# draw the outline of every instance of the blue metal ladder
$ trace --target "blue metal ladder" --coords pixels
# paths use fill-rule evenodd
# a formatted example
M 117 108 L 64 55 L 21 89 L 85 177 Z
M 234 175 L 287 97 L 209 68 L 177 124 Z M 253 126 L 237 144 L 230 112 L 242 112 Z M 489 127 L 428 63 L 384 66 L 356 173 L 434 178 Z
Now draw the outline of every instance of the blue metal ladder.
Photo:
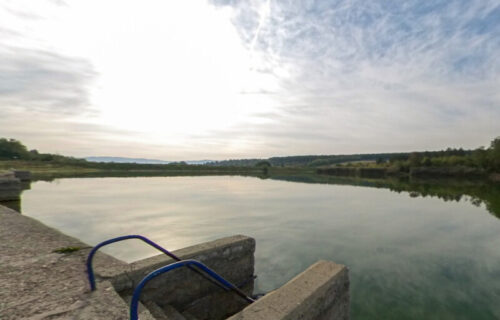
M 160 268 L 152 272 L 143 279 L 135 289 L 131 305 L 130 319 L 137 319 L 137 305 L 141 290 L 148 281 L 161 274 L 180 267 L 186 266 L 203 277 L 226 291 L 232 291 L 249 303 L 255 302 L 255 300 L 246 294 L 237 287 L 200 262 L 193 260 L 182 260 L 174 254 L 160 246 L 146 237 L 139 235 L 128 235 L 110 239 L 102 242 L 92 248 L 87 258 L 86 264 L 89 283 L 92 292 L 96 289 L 96 285 L 92 262 L 94 257 L 98 250 L 104 246 L 114 243 L 130 239 L 139 239 L 160 251 L 173 259 L 177 261 L 177 262 Z

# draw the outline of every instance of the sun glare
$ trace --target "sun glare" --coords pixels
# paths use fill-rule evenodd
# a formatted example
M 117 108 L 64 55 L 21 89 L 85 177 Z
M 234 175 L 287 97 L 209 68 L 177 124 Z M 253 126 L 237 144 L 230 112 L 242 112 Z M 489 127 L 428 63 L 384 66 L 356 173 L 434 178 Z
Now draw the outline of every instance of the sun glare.
M 273 106 L 267 97 L 251 97 L 244 93 L 275 90 L 277 85 L 273 76 L 259 73 L 256 69 L 258 61 L 243 44 L 231 22 L 231 11 L 214 7 L 202 1 L 176 2 L 151 1 L 147 7 L 149 19 L 147 24 L 136 24 L 130 20 L 131 13 L 143 6 L 142 2 L 125 8 L 130 12 L 119 12 L 113 19 L 113 24 L 109 25 L 105 34 L 95 36 L 108 38 L 110 42 L 98 41 L 105 46 L 93 60 L 100 74 L 98 85 L 94 91 L 93 102 L 101 109 L 100 120 L 103 124 L 158 135 L 162 137 L 204 133 L 208 130 L 222 129 L 247 119 L 252 113 L 263 111 Z

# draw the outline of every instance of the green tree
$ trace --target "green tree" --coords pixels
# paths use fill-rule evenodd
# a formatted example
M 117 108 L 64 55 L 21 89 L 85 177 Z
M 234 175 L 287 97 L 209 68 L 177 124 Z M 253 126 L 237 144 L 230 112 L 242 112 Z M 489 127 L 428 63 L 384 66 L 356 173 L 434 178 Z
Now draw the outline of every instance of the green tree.
M 430 158 L 428 157 L 424 157 L 422 161 L 422 165 L 428 167 L 430 167 L 432 164 L 432 162 Z
M 269 171 L 269 167 L 271 167 L 271 163 L 270 162 L 266 160 L 262 160 L 262 161 L 257 162 L 255 166 L 261 168 L 264 175 L 267 175 Z
M 492 141 L 490 147 L 490 154 L 491 168 L 499 173 L 500 169 L 500 137 L 498 137 Z
M 0 159 L 29 159 L 30 155 L 26 147 L 20 142 L 14 139 L 10 139 L 0 138 Z
M 421 165 L 421 158 L 420 154 L 416 152 L 412 152 L 409 156 L 408 160 L 410 167 L 417 167 Z
M 484 147 L 481 147 L 473 151 L 472 155 L 472 159 L 474 166 L 481 168 L 485 168 L 489 166 L 488 152 L 486 151 Z
M 270 162 L 266 160 L 262 160 L 255 164 L 256 167 L 271 167 L 271 163 Z

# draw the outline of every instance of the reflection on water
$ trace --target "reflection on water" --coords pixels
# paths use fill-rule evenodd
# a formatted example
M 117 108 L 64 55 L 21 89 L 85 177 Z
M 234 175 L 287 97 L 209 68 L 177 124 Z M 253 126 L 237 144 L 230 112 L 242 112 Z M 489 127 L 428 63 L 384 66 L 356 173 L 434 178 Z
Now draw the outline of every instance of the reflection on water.
M 398 193 L 407 192 L 410 197 L 436 197 L 444 201 L 459 201 L 463 200 L 468 201 L 476 206 L 485 205 L 487 210 L 494 215 L 500 218 L 500 183 L 491 183 L 478 180 L 450 179 L 441 179 L 437 180 L 421 179 L 370 179 L 343 177 L 338 177 L 326 175 L 296 175 L 294 176 L 272 176 L 271 179 L 282 180 L 296 182 L 343 185 L 347 185 L 380 188 L 385 188 Z
M 498 217 L 499 189 L 495 187 L 464 183 L 450 186 L 420 182 L 345 180 L 328 177 L 275 177 L 264 179 L 248 177 L 209 176 L 205 177 L 174 177 L 63 179 L 52 182 L 40 181 L 32 184 L 32 189 L 23 192 L 23 212 L 90 244 L 118 235 L 136 233 L 145 235 L 171 250 L 204 241 L 238 233 L 255 237 L 257 241 L 256 261 L 257 291 L 269 291 L 281 285 L 319 259 L 327 259 L 349 266 L 351 274 L 352 319 L 500 319 L 500 221 Z M 126 245 L 112 245 L 107 252 L 127 261 L 134 261 L 157 253 L 139 243 L 130 242 Z M 290 180 L 314 183 L 289 183 Z M 454 192 L 461 193 L 467 196 L 454 196 Z

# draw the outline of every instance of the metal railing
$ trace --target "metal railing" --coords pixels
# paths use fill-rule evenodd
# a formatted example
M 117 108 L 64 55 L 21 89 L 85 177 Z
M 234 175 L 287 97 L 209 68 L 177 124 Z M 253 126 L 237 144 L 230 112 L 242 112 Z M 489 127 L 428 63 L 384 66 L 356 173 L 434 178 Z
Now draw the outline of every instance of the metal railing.
M 232 290 L 237 290 L 241 292 L 237 287 L 200 262 L 195 260 L 183 260 L 160 268 L 152 272 L 142 279 L 141 281 L 134 290 L 130 306 L 130 320 L 138 320 L 138 306 L 139 300 L 142 290 L 148 281 L 162 274 L 178 268 L 186 266 L 190 267 L 193 265 L 200 269 L 208 276 L 209 276 L 223 286 L 228 288 Z M 248 296 L 242 293 L 247 301 L 254 302 L 255 300 Z
M 128 235 L 110 239 L 102 242 L 95 246 L 90 252 L 87 258 L 86 264 L 89 283 L 92 292 L 96 289 L 95 277 L 92 264 L 93 258 L 97 251 L 102 247 L 113 243 L 122 241 L 130 239 L 139 239 L 153 247 L 162 252 L 173 259 L 180 262 L 182 260 L 174 254 L 160 246 L 154 242 L 143 236 L 139 235 Z M 189 265 L 188 268 L 202 276 L 209 281 L 213 283 L 219 287 L 227 291 L 229 290 L 233 292 L 245 300 L 249 303 L 256 301 L 248 296 L 242 291 L 237 287 L 231 284 L 231 286 L 225 286 L 219 281 L 215 281 L 213 277 L 209 277 L 206 273 L 204 273 L 197 269 Z
M 86 264 L 89 282 L 91 290 L 92 291 L 96 290 L 95 277 L 92 264 L 93 258 L 97 251 L 102 247 L 113 243 L 122 241 L 130 239 L 139 239 L 167 255 L 177 261 L 181 261 L 181 259 L 167 250 L 145 237 L 140 235 L 129 235 L 125 236 L 122 236 L 110 239 L 102 242 L 95 246 L 90 252 L 87 258 Z

